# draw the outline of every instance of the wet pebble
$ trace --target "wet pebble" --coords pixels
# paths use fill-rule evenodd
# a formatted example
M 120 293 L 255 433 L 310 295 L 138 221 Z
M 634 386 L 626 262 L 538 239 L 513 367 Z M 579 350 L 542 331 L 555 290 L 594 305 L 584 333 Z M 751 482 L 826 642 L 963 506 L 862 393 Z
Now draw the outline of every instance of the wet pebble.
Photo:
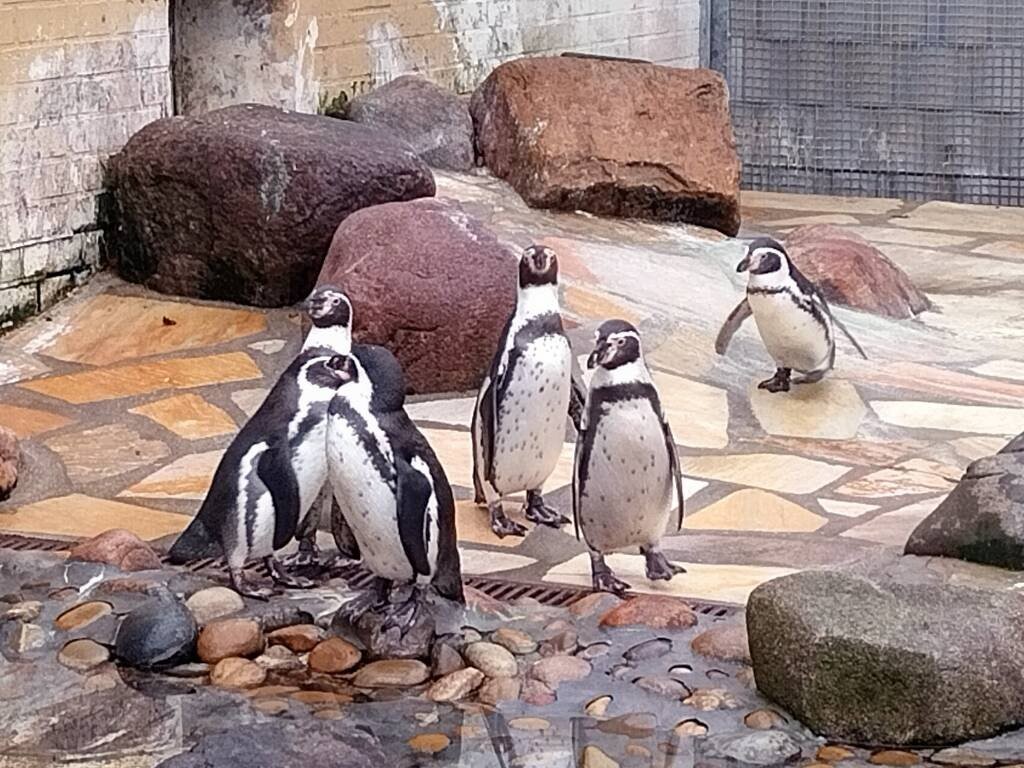
M 426 698 L 435 702 L 449 702 L 461 700 L 478 688 L 484 680 L 484 674 L 475 668 L 466 668 L 454 672 L 435 681 L 427 691 Z
M 510 628 L 501 628 L 492 635 L 493 642 L 503 647 L 515 655 L 527 655 L 537 650 L 538 646 L 537 642 L 524 632 Z
M 613 701 L 613 697 L 609 695 L 605 695 L 596 698 L 587 703 L 585 707 L 585 711 L 588 716 L 600 718 L 605 716 L 609 707 Z
M 578 657 L 559 655 L 542 659 L 536 662 L 530 670 L 530 676 L 555 690 L 563 683 L 581 680 L 588 676 L 592 669 L 591 663 Z
M 996 760 L 989 756 L 964 748 L 953 747 L 941 750 L 933 754 L 929 759 L 933 762 L 942 765 L 984 768 L 995 765 Z
M 210 683 L 218 687 L 233 689 L 251 688 L 261 685 L 267 677 L 267 671 L 262 667 L 254 662 L 244 658 L 233 657 L 220 660 L 213 668 L 210 675 Z
M 741 702 L 725 689 L 696 689 L 683 703 L 702 711 L 711 711 L 721 709 L 735 709 L 742 706 Z
M 608 593 L 599 592 L 590 594 L 575 602 L 569 608 L 570 613 L 577 617 L 582 618 L 600 613 L 604 613 L 621 604 L 622 600 L 615 596 Z
M 42 603 L 38 601 L 19 601 L 11 605 L 7 610 L 0 612 L 0 622 L 5 621 L 17 620 L 29 622 L 35 621 L 39 616 L 42 608 Z
M 556 634 L 541 644 L 539 648 L 540 655 L 547 657 L 563 654 L 570 654 L 575 652 L 578 647 L 578 634 L 575 629 L 566 629 Z
M 590 645 L 578 651 L 576 655 L 580 658 L 590 661 L 603 657 L 609 653 L 611 647 L 610 643 L 598 642 Z
M 698 719 L 691 718 L 682 721 L 675 726 L 673 730 L 676 735 L 682 737 L 697 737 L 706 735 L 709 729 L 707 725 Z
M 488 677 L 515 677 L 518 672 L 518 666 L 512 654 L 502 646 L 493 643 L 479 642 L 467 646 L 465 650 L 465 657 L 469 664 L 483 672 Z
M 631 598 L 602 615 L 600 625 L 608 627 L 635 626 L 643 626 L 653 629 L 684 629 L 694 626 L 697 622 L 696 616 L 688 605 L 682 601 L 671 597 L 652 595 L 642 595 Z
M 922 760 L 915 754 L 909 752 L 898 750 L 881 750 L 870 755 L 868 762 L 875 765 L 886 766 L 897 768 L 916 765 Z
M 329 691 L 315 690 L 300 690 L 291 693 L 290 698 L 303 704 L 313 708 L 328 707 L 336 707 L 341 704 L 351 703 L 353 697 Z
M 216 586 L 197 591 L 186 600 L 185 604 L 192 613 L 197 623 L 201 626 L 212 621 L 238 612 L 244 609 L 245 605 L 241 596 L 234 590 L 221 586 Z
M 452 743 L 449 737 L 440 733 L 429 733 L 427 734 L 419 734 L 409 739 L 408 743 L 414 752 L 425 754 L 436 754 L 447 748 Z
M 139 668 L 148 668 L 171 665 L 192 659 L 197 635 L 196 623 L 190 611 L 180 602 L 171 598 L 160 598 L 148 602 L 132 611 L 121 623 L 115 642 L 115 654 L 126 663 Z
M 785 725 L 786 721 L 778 712 L 770 709 L 758 709 L 747 714 L 744 718 L 744 724 L 749 728 L 756 730 L 769 730 L 775 728 L 779 728 Z
M 547 730 L 551 727 L 551 723 L 543 718 L 531 717 L 518 717 L 508 721 L 508 727 L 514 730 L 533 732 L 538 732 Z
M 471 627 L 462 627 L 462 640 L 465 645 L 481 642 L 483 639 L 483 635 L 475 629 Z
M 669 677 L 651 676 L 644 676 L 633 682 L 637 687 L 654 694 L 674 699 L 681 700 L 690 695 L 690 691 L 684 684 L 679 681 Z
M 740 623 L 732 623 L 713 627 L 697 635 L 691 642 L 691 647 L 694 652 L 706 657 L 722 661 L 737 662 L 747 664 L 751 663 L 746 626 Z
M 629 663 L 634 664 L 663 657 L 672 651 L 673 647 L 672 641 L 666 638 L 654 638 L 633 646 L 626 651 L 623 655 L 624 659 Z
M 856 756 L 852 750 L 845 747 L 833 745 L 826 745 L 819 748 L 816 753 L 816 758 L 821 761 L 828 762 L 837 762 Z
M 278 672 L 293 671 L 304 669 L 305 665 L 298 656 L 283 645 L 269 647 L 263 654 L 255 658 L 255 662 L 265 669 Z
M 591 745 L 587 745 L 583 750 L 579 764 L 580 768 L 619 768 L 619 763 L 610 757 L 598 747 Z
M 230 657 L 250 657 L 260 654 L 266 645 L 260 624 L 252 619 L 238 618 L 236 619 L 219 619 L 206 624 L 199 634 L 197 648 L 198 656 L 202 661 L 213 664 Z
M 436 642 L 431 652 L 432 666 L 432 672 L 435 677 L 442 677 L 448 675 L 465 667 L 465 661 L 462 656 L 455 647 L 446 642 Z
M 344 673 L 355 667 L 361 659 L 362 654 L 355 646 L 340 637 L 331 637 L 317 644 L 310 653 L 308 659 L 309 668 L 313 671 L 330 674 Z
M 708 736 L 703 743 L 703 755 L 710 758 L 727 759 L 754 766 L 774 766 L 785 763 L 798 757 L 802 751 L 801 746 L 789 735 L 781 731 L 772 730 L 755 732 L 739 735 Z
M 57 628 L 66 631 L 80 629 L 89 625 L 101 618 L 112 613 L 112 604 L 101 601 L 92 601 L 74 606 L 61 614 L 55 619 L 54 623 Z
M 110 655 L 107 648 L 89 639 L 70 640 L 61 650 L 58 655 L 58 661 L 65 667 L 81 672 L 87 671 L 108 660 Z
M 522 682 L 520 695 L 520 699 L 525 703 L 535 706 L 546 706 L 554 703 L 557 698 L 555 692 L 545 684 L 535 679 L 528 679 Z
M 278 715 L 284 713 L 289 709 L 289 705 L 287 701 L 280 699 L 268 698 L 254 701 L 252 705 L 254 709 L 268 715 Z
M 47 639 L 46 633 L 38 624 L 16 621 L 0 624 L 0 645 L 12 652 L 15 656 L 42 648 L 46 645 Z
M 429 676 L 429 669 L 422 662 L 415 660 L 384 660 L 370 663 L 358 671 L 353 680 L 353 685 L 360 688 L 384 688 L 416 686 L 426 681 Z
M 479 689 L 477 698 L 480 702 L 493 706 L 503 702 L 517 700 L 520 696 L 522 684 L 518 678 L 495 678 L 486 680 Z
M 632 739 L 644 739 L 653 735 L 658 724 L 657 717 L 650 713 L 631 713 L 603 721 L 597 725 L 598 730 L 605 733 L 625 736 Z
M 267 641 L 269 645 L 283 645 L 295 653 L 305 653 L 313 650 L 324 638 L 324 630 L 312 624 L 302 624 L 289 627 L 280 628 L 267 634 Z

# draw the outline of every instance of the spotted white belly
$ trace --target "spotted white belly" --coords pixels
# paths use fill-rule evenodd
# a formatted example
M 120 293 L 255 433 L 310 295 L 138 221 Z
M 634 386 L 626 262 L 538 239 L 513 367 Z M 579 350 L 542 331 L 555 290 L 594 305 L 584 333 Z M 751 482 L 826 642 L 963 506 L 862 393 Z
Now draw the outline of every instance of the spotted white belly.
M 532 342 L 515 364 L 511 380 L 498 409 L 494 447 L 494 484 L 499 493 L 506 494 L 527 490 L 540 489 L 555 468 L 563 445 L 570 392 L 571 350 L 567 339 L 560 335 L 547 335 Z
M 767 350 L 778 366 L 805 372 L 817 370 L 823 367 L 829 358 L 831 337 L 811 314 L 797 307 L 787 294 L 764 294 L 750 293 L 747 298 L 760 335 Z
M 298 484 L 300 500 L 299 521 L 300 526 L 312 508 L 327 480 L 326 427 L 326 413 L 324 418 L 297 444 L 292 447 L 292 462 Z
M 589 458 L 587 479 L 579 499 L 580 526 L 588 546 L 600 552 L 611 552 L 632 547 L 656 544 L 664 534 L 670 520 L 674 483 L 660 420 L 647 399 L 636 399 L 612 403 L 596 422 L 593 446 Z
M 330 416 L 326 442 L 329 479 L 341 510 L 359 546 L 363 563 L 378 577 L 405 582 L 412 578 L 413 572 L 401 543 L 398 526 L 396 498 L 392 485 L 380 475 L 371 455 L 358 438 L 355 429 L 343 418 Z

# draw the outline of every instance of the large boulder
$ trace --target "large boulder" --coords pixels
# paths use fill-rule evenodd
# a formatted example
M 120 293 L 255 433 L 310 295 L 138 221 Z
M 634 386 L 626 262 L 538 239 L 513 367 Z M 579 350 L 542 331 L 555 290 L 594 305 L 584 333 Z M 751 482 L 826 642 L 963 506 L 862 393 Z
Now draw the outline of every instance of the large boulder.
M 475 165 L 473 142 L 473 126 L 466 102 L 453 92 L 416 75 L 403 75 L 366 94 L 357 97 L 348 105 L 347 119 L 375 128 L 383 129 L 408 143 L 425 162 L 434 167 L 458 171 L 470 171 Z
M 912 317 L 931 308 L 931 301 L 913 283 L 908 275 L 877 248 L 858 234 L 842 227 L 825 224 L 799 226 L 787 236 L 785 243 L 787 252 L 799 269 L 820 288 L 828 301 L 884 316 L 902 319 Z
M 757 687 L 815 731 L 832 740 L 859 743 L 906 745 L 921 744 L 937 745 L 988 736 L 1024 721 L 1024 598 L 1007 590 L 937 583 L 898 569 L 876 578 L 839 572 L 809 571 L 776 579 L 758 587 L 750 596 L 747 611 L 749 641 Z
M 6 500 L 12 493 L 17 483 L 20 458 L 20 451 L 17 437 L 13 431 L 0 425 L 0 501 Z
M 906 545 L 906 554 L 951 557 L 1016 570 L 1024 570 L 1024 435 L 1020 435 L 995 456 L 982 458 L 972 463 L 956 487 L 912 533 Z
M 498 66 L 475 92 L 471 101 L 478 153 L 496 175 L 508 181 L 530 206 L 566 210 L 583 210 L 602 215 L 693 223 L 736 235 L 740 224 L 739 197 L 740 166 L 732 129 L 725 81 L 718 73 L 704 69 L 682 69 L 628 61 L 573 57 L 541 57 L 515 60 Z
M 431 171 L 409 146 L 382 131 L 355 123 L 246 103 L 195 116 L 158 119 L 135 134 L 110 164 L 116 223 L 108 232 L 114 266 L 123 277 L 161 292 L 262 306 L 284 306 L 300 300 L 310 292 L 338 224 L 354 211 L 371 205 L 434 195 L 435 187 Z
M 516 296 L 516 259 L 483 225 L 462 211 L 457 203 L 432 199 L 376 206 L 351 215 L 338 229 L 317 283 L 343 286 L 354 306 L 354 335 L 358 342 L 384 345 L 393 352 L 402 364 L 410 391 L 419 393 L 466 390 L 478 386 L 493 356 L 503 325 L 514 309 Z

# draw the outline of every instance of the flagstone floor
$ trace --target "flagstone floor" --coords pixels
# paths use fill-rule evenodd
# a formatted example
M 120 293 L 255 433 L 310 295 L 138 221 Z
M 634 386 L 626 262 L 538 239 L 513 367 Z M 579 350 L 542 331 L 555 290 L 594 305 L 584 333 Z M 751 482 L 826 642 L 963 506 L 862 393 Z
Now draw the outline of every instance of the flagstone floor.
M 640 324 L 647 354 L 684 459 L 686 510 L 684 530 L 667 538 L 666 550 L 689 570 L 666 586 L 646 583 L 639 555 L 615 555 L 611 564 L 636 588 L 741 604 L 757 583 L 794 570 L 861 562 L 890 554 L 951 489 L 970 460 L 997 451 L 1009 437 L 1024 430 L 1024 211 L 960 205 L 754 193 L 744 194 L 744 236 L 784 233 L 803 223 L 846 225 L 876 244 L 929 293 L 937 308 L 913 321 L 895 321 L 838 309 L 871 358 L 864 363 L 842 342 L 835 374 L 820 384 L 773 396 L 755 388 L 773 369 L 752 327 L 741 330 L 725 358 L 714 355 L 713 338 L 720 324 L 743 293 L 735 268 L 743 243 L 703 230 L 531 211 L 501 183 L 487 177 L 438 175 L 439 196 L 457 199 L 513 247 L 541 241 L 558 251 L 563 267 L 563 301 L 577 353 L 585 356 L 595 325 L 615 315 Z M 52 311 L 0 339 L 0 421 L 21 437 L 27 465 L 15 495 L 0 510 L 0 531 L 80 537 L 121 526 L 166 545 L 199 506 L 221 452 L 301 344 L 297 310 L 258 310 L 158 296 L 103 275 Z M 439 454 L 459 497 L 458 524 L 465 571 L 525 580 L 588 584 L 588 558 L 571 530 L 534 529 L 525 539 L 496 539 L 471 499 L 470 392 L 413 401 L 409 410 Z M 547 490 L 554 504 L 568 511 L 573 445 L 568 441 Z

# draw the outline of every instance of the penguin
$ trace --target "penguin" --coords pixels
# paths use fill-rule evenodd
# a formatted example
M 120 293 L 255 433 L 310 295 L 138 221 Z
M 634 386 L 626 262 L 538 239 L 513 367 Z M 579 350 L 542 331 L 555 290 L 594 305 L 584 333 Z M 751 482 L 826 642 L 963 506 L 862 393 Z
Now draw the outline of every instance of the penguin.
M 358 357 L 352 356 L 356 372 L 352 380 L 340 387 L 329 405 L 326 445 L 330 484 L 365 568 L 375 575 L 373 586 L 365 593 L 342 607 L 342 615 L 353 619 L 368 610 L 386 609 L 385 629 L 397 626 L 404 631 L 411 623 L 429 586 L 445 599 L 465 603 L 455 525 L 455 501 L 449 481 L 431 446 L 404 410 L 405 382 L 400 363 L 383 347 L 365 345 Z M 390 604 L 390 590 L 397 584 L 413 584 L 411 598 L 396 607 Z
M 730 314 L 716 338 L 715 349 L 719 355 L 724 355 L 732 337 L 744 321 L 752 315 L 764 344 L 777 366 L 775 376 L 759 383 L 758 387 L 773 393 L 789 391 L 791 384 L 813 383 L 821 380 L 835 365 L 835 327 L 839 328 L 866 361 L 867 355 L 845 326 L 832 313 L 822 294 L 791 261 L 783 246 L 773 238 L 757 238 L 749 243 L 745 256 L 736 267 L 736 272 L 749 272 L 746 296 Z M 793 370 L 800 374 L 793 378 Z
M 328 405 L 352 368 L 347 356 L 316 344 L 307 344 L 282 374 L 257 410 L 227 448 L 218 465 L 209 490 L 195 518 L 174 543 L 168 555 L 174 564 L 223 555 L 228 563 L 232 585 L 240 594 L 265 600 L 272 592 L 248 584 L 242 570 L 248 558 L 262 557 L 276 584 L 307 589 L 314 582 L 288 574 L 274 554 L 307 528 L 309 513 L 326 481 L 326 422 Z M 319 339 L 343 350 L 350 338 L 351 306 L 344 294 L 332 287 L 314 291 L 306 305 Z M 336 355 L 339 359 L 334 366 L 326 364 Z
M 635 326 L 623 320 L 608 320 L 599 327 L 587 368 L 594 369 L 575 449 L 572 494 L 577 539 L 582 535 L 590 551 L 593 589 L 622 594 L 631 586 L 615 576 L 603 558 L 608 553 L 638 547 L 645 558 L 646 574 L 649 580 L 669 580 L 686 569 L 670 563 L 660 549 L 660 541 L 672 521 L 673 495 L 678 501 L 678 512 L 673 522 L 676 530 L 682 529 L 684 506 L 681 470 L 676 445 L 642 353 L 640 336 Z
M 558 528 L 570 521 L 545 503 L 540 490 L 556 466 L 565 436 L 565 414 L 581 411 L 582 389 L 573 372 L 574 358 L 561 321 L 558 293 L 558 263 L 556 254 L 549 248 L 534 245 L 526 249 L 519 260 L 517 304 L 502 333 L 498 348 L 478 393 L 471 426 L 473 445 L 475 498 L 478 503 L 485 502 L 490 514 L 491 528 L 498 537 L 526 535 L 526 528 L 505 516 L 501 497 L 526 491 L 525 515 L 531 522 Z

